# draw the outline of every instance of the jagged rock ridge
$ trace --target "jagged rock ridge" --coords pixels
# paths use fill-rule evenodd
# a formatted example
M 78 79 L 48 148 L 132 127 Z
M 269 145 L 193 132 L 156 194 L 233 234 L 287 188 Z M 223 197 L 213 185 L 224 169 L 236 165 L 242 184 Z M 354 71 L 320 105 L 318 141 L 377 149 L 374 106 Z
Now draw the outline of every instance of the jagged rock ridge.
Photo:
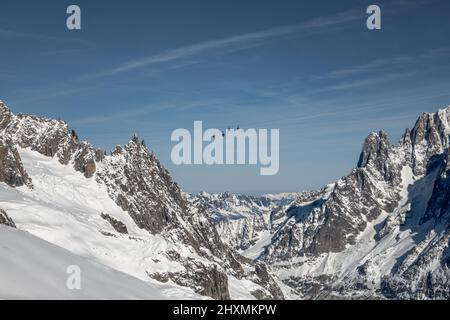
M 105 187 L 110 198 L 129 215 L 137 226 L 150 234 L 162 236 L 182 251 L 168 250 L 162 255 L 182 268 L 166 271 L 146 271 L 148 276 L 163 282 L 170 281 L 193 289 L 200 294 L 222 299 L 230 298 L 230 280 L 247 279 L 260 286 L 251 293 L 258 298 L 283 298 L 285 290 L 281 291 L 278 280 L 290 287 L 289 297 L 304 298 L 336 298 L 446 299 L 450 297 L 450 226 L 449 158 L 450 108 L 433 113 L 422 113 L 412 129 L 407 129 L 398 144 L 391 144 L 385 132 L 371 133 L 365 140 L 357 166 L 347 175 L 335 183 L 317 191 L 303 193 L 292 198 L 238 196 L 230 194 L 202 194 L 186 198 L 154 155 L 150 153 L 144 143 L 135 137 L 124 147 L 119 147 L 109 156 L 85 142 L 80 142 L 75 132 L 70 130 L 65 122 L 30 116 L 14 115 L 0 102 L 0 182 L 5 182 L 10 187 L 33 188 L 33 183 L 21 158 L 21 149 L 31 149 L 71 167 Z M 105 214 L 103 218 L 120 234 L 123 226 Z M 11 220 L 4 212 L 0 212 L 0 218 L 7 222 Z M 247 259 L 237 253 L 234 249 L 246 255 Z
M 264 231 L 270 229 L 270 213 L 274 210 L 289 203 L 298 197 L 298 193 L 286 194 L 279 198 L 274 198 L 269 195 L 256 197 L 257 196 L 238 195 L 230 193 L 211 194 L 204 192 L 195 195 L 190 195 L 191 201 L 197 201 L 201 205 L 209 212 L 211 219 L 217 230 L 222 240 L 229 244 L 237 250 L 242 252 L 253 246 L 264 238 Z
M 173 182 L 168 172 L 142 142 L 135 136 L 126 147 L 118 147 L 109 155 L 92 147 L 89 143 L 79 140 L 77 135 L 64 121 L 26 115 L 14 115 L 4 104 L 0 103 L 0 133 L 8 142 L 4 157 L 0 159 L 2 165 L 1 176 L 12 188 L 24 184 L 32 185 L 20 163 L 20 155 L 14 148 L 33 150 L 43 155 L 57 159 L 59 163 L 69 166 L 82 173 L 88 179 L 93 179 L 100 185 L 105 187 L 111 199 L 121 208 L 128 213 L 138 227 L 154 235 L 160 236 L 176 246 L 184 248 L 182 252 L 166 251 L 165 257 L 181 266 L 184 270 L 165 272 L 161 274 L 157 272 L 147 272 L 148 276 L 154 279 L 173 282 L 180 285 L 192 288 L 198 293 L 216 298 L 225 299 L 230 298 L 228 280 L 230 276 L 236 279 L 247 279 L 260 286 L 258 290 L 263 292 L 266 297 L 283 298 L 283 294 L 270 274 L 260 272 L 261 264 L 244 258 L 222 242 L 216 230 L 209 220 L 203 208 L 188 201 L 182 194 L 177 184 Z M 117 232 L 124 233 L 126 228 L 117 221 L 110 218 L 104 212 L 103 219 L 108 221 Z M 108 237 L 109 232 L 101 233 Z
M 450 167 L 448 163 L 450 124 L 450 107 L 434 113 L 422 113 L 412 129 L 407 129 L 398 144 L 391 144 L 385 132 L 371 133 L 365 140 L 357 166 L 349 174 L 333 184 L 317 192 L 306 193 L 289 205 L 271 212 L 267 229 L 270 234 L 270 240 L 266 242 L 258 259 L 267 262 L 282 281 L 296 291 L 297 296 L 304 298 L 325 298 L 338 297 L 343 298 L 448 299 L 450 295 L 449 242 L 450 232 L 450 200 L 448 176 Z M 214 220 L 215 209 L 210 209 L 210 214 Z M 225 206 L 219 203 L 218 208 Z

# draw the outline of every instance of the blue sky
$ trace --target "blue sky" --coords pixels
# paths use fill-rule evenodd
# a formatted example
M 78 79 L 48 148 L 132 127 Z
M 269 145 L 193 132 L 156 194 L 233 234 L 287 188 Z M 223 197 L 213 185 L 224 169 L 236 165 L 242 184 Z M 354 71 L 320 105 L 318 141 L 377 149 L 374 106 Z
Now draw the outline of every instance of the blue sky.
M 334 181 L 347 173 L 357 162 L 363 140 L 369 132 L 384 129 L 395 143 L 405 128 L 412 126 L 419 113 L 450 105 L 450 3 L 444 0 L 416 1 L 252 1 L 61 1 L 13 1 L 1 0 L 0 7 L 0 97 L 15 111 L 66 119 L 81 137 L 106 150 L 111 150 L 115 145 L 127 143 L 134 131 L 143 138 L 186 191 L 229 191 L 254 194 L 313 189 Z M 194 120 L 202 120 L 206 128 L 223 128 L 234 126 L 280 129 L 280 172 L 275 176 L 259 176 L 259 166 L 174 166 L 170 159 L 170 133 L 177 128 L 192 129 Z M 77 3 L 82 9 L 82 31 L 68 31 L 65 24 L 67 7 Z M 382 9 L 382 31 L 369 31 L 366 27 L 366 7 L 377 3 Z

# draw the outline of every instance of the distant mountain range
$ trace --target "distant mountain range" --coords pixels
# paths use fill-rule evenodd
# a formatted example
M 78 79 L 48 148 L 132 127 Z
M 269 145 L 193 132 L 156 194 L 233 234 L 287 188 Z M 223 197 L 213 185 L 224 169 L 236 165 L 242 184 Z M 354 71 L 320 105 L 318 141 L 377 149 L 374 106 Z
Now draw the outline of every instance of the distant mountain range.
M 0 225 L 0 237 L 22 239 L 25 249 L 0 250 L 0 266 L 25 261 L 13 257 L 23 255 L 27 246 L 39 246 L 45 252 L 63 250 L 62 261 L 81 258 L 105 268 L 111 275 L 107 281 L 112 288 L 121 277 L 130 277 L 127 297 L 197 298 L 202 296 L 221 299 L 450 299 L 450 183 L 447 176 L 449 168 L 450 107 L 435 113 L 422 113 L 412 129 L 407 129 L 397 144 L 391 144 L 385 132 L 371 133 L 365 140 L 357 166 L 346 176 L 320 190 L 260 196 L 235 195 L 230 193 L 212 194 L 204 192 L 196 195 L 182 193 L 167 171 L 140 139 L 133 137 L 125 147 L 118 147 L 109 154 L 79 139 L 76 133 L 63 121 L 13 113 L 0 101 Z M 21 288 L 0 291 L 0 298 L 16 297 Z M 37 298 L 58 296 L 60 291 L 51 292 L 34 292 Z M 109 291 L 93 290 L 90 297 L 97 298 L 104 292 Z M 0 272 L 0 277 L 13 277 L 16 272 Z M 20 280 L 16 286 L 26 286 Z M 53 281 L 63 281 L 58 276 Z
M 283 202 L 276 198 L 272 201 L 265 196 L 259 198 L 226 194 L 211 195 L 201 194 L 197 196 L 204 203 L 222 239 L 241 253 L 257 261 L 264 261 L 281 281 L 295 291 L 294 297 L 308 299 L 450 299 L 450 204 L 449 155 L 450 107 L 435 113 L 422 113 L 412 129 L 407 129 L 397 144 L 391 144 L 385 132 L 371 133 L 365 140 L 357 166 L 348 175 L 316 192 L 306 192 L 292 198 L 289 194 Z

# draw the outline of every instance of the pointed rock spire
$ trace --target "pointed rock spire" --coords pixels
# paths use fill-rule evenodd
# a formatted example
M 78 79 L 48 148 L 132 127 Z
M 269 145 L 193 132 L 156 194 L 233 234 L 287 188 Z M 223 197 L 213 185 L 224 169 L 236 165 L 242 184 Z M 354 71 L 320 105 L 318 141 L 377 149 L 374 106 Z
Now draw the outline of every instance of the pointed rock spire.
M 358 167 L 362 168 L 366 166 L 370 161 L 374 162 L 377 166 L 382 164 L 384 167 L 384 162 L 387 160 L 390 147 L 389 139 L 387 135 L 384 131 L 381 131 L 377 133 L 370 133 L 366 139 L 365 139 L 358 163 Z
M 16 228 L 15 224 L 12 219 L 8 216 L 4 210 L 0 209 L 0 225 L 5 225 L 14 228 Z
M 1 130 L 5 129 L 7 125 L 11 122 L 12 116 L 12 114 L 9 108 L 0 100 L 0 130 Z

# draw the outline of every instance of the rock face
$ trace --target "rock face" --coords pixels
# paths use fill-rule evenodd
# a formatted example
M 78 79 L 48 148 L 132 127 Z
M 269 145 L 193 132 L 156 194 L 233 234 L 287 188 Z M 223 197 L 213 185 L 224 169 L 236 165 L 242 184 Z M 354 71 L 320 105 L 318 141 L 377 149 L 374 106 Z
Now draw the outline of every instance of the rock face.
M 11 143 L 22 148 L 29 148 L 49 157 L 55 157 L 63 164 L 67 164 L 71 163 L 76 170 L 84 173 L 88 179 L 94 174 L 96 166 L 96 162 L 101 160 L 103 153 L 99 150 L 95 150 L 89 143 L 79 141 L 75 131 L 69 129 L 68 124 L 61 120 L 54 120 L 28 115 L 19 114 L 15 117 L 11 112 L 3 103 L 0 103 L 0 114 L 2 118 L 0 125 L 0 130 L 10 139 Z
M 107 186 L 111 196 L 122 209 L 129 212 L 139 226 L 154 234 L 173 228 L 178 221 L 177 212 L 186 215 L 187 207 L 178 187 L 172 180 L 169 174 L 159 162 L 137 138 L 133 137 L 129 144 L 124 147 L 117 147 L 112 156 L 105 158 L 98 170 L 96 179 Z
M 28 175 L 23 167 L 21 159 L 19 154 L 17 150 L 14 146 L 10 141 L 2 141 L 0 138 L 0 182 L 4 182 L 10 186 L 15 187 L 19 187 L 25 185 L 32 188 L 32 182 Z
M 12 219 L 8 216 L 4 210 L 0 209 L 0 225 L 5 225 L 14 228 L 16 228 L 16 226 Z
M 144 253 L 137 265 L 153 266 L 143 271 L 143 276 L 164 282 L 170 281 L 181 286 L 192 288 L 195 292 L 218 299 L 232 299 L 231 283 L 250 284 L 253 296 L 259 299 L 283 299 L 286 295 L 295 298 L 327 299 L 331 298 L 450 299 L 450 161 L 449 157 L 450 107 L 435 113 L 422 113 L 412 129 L 407 129 L 397 144 L 391 144 L 385 132 L 371 133 L 365 140 L 356 167 L 338 181 L 319 190 L 301 193 L 255 197 L 227 193 L 190 195 L 183 194 L 168 172 L 142 142 L 135 136 L 125 147 L 118 147 L 109 155 L 78 139 L 77 135 L 65 122 L 24 115 L 14 115 L 0 102 L 0 181 L 3 190 L 23 190 L 35 192 L 29 174 L 34 178 L 36 187 L 39 176 L 33 176 L 33 168 L 23 168 L 27 153 L 36 155 L 30 149 L 70 167 L 75 176 L 104 190 L 104 197 L 111 203 L 104 213 L 96 212 L 95 216 L 101 220 L 94 225 L 101 238 L 112 238 L 115 244 L 125 245 L 123 241 L 135 241 Z M 0 211 L 0 223 L 15 225 L 4 211 Z M 112 207 L 121 212 L 120 220 L 106 213 Z M 163 243 L 156 253 L 150 240 Z M 139 229 L 141 238 L 129 233 L 131 228 Z
M 30 149 L 48 157 L 56 158 L 61 164 L 70 166 L 82 173 L 100 188 L 105 188 L 109 196 L 123 211 L 127 212 L 137 226 L 154 236 L 163 238 L 168 244 L 167 252 L 156 252 L 155 255 L 162 255 L 170 261 L 164 272 L 146 272 L 150 278 L 166 281 L 170 280 L 179 285 L 192 288 L 198 293 L 219 299 L 230 298 L 228 278 L 232 276 L 237 281 L 248 279 L 258 287 L 258 283 L 273 282 L 269 289 L 259 286 L 259 290 L 271 298 L 282 299 L 283 294 L 270 274 L 265 274 L 265 279 L 261 279 L 256 272 L 257 264 L 250 260 L 246 260 L 221 240 L 214 226 L 209 220 L 203 207 L 186 199 L 182 194 L 177 184 L 173 182 L 168 172 L 148 149 L 144 143 L 134 136 L 125 147 L 118 147 L 108 156 L 103 151 L 94 149 L 89 143 L 80 141 L 75 131 L 71 130 L 65 122 L 27 115 L 13 115 L 5 105 L 0 105 L 0 135 L 11 141 L 0 160 L 0 177 L 13 187 L 27 182 L 26 173 L 20 165 L 20 156 L 16 149 Z M 101 217 L 108 222 L 119 235 L 103 230 L 99 230 L 102 235 L 119 238 L 120 234 L 125 234 L 129 231 L 126 225 L 104 212 Z M 146 260 L 150 257 L 137 257 Z M 171 265 L 178 266 L 172 270 Z M 11 174 L 9 168 L 14 168 Z
M 450 108 L 431 114 L 422 114 L 412 130 L 407 129 L 399 144 L 391 145 L 385 133 L 372 133 L 365 140 L 357 167 L 348 175 L 337 182 L 330 193 L 316 199 L 311 203 L 297 203 L 286 212 L 303 212 L 295 221 L 288 220 L 285 226 L 274 234 L 273 240 L 264 253 L 264 259 L 279 269 L 285 281 L 307 297 L 351 296 L 356 297 L 415 298 L 448 298 L 450 294 L 448 267 L 445 263 L 448 252 L 449 223 L 447 167 Z M 277 266 L 290 260 L 299 271 L 295 276 Z M 328 267 L 320 268 L 325 262 Z
M 109 222 L 116 231 L 123 234 L 128 234 L 128 230 L 125 224 L 122 222 L 107 214 L 102 213 L 101 216 L 104 219 Z
M 262 230 L 270 233 L 269 239 L 264 245 L 258 259 L 267 263 L 281 280 L 296 291 L 297 296 L 304 298 L 343 298 L 448 299 L 450 295 L 450 251 L 449 247 L 450 225 L 449 163 L 450 107 L 435 113 L 422 113 L 412 129 L 407 129 L 398 144 L 391 144 L 385 132 L 372 133 L 365 139 L 357 166 L 347 175 L 334 184 L 316 192 L 304 193 L 289 205 L 272 210 L 266 224 L 261 224 Z M 216 220 L 214 211 L 220 211 L 224 204 L 220 203 L 209 209 L 211 220 Z M 233 222 L 229 219 L 221 229 L 232 229 Z M 227 215 L 240 216 L 239 209 Z M 255 213 L 254 218 L 263 214 L 263 210 Z M 223 238 L 228 241 L 227 235 Z
M 243 252 L 250 248 L 263 239 L 266 231 L 271 229 L 272 222 L 271 213 L 274 210 L 280 210 L 280 208 L 287 205 L 299 196 L 299 193 L 293 193 L 280 195 L 250 196 L 227 193 L 212 194 L 203 192 L 196 195 L 190 195 L 191 201 L 195 201 L 204 207 L 223 241 L 237 250 Z
M 169 279 L 181 285 L 190 286 L 190 283 L 195 283 L 197 287 L 196 292 L 202 295 L 209 296 L 221 300 L 230 300 L 230 295 L 228 289 L 228 277 L 223 272 L 219 271 L 216 265 L 210 267 L 206 267 L 202 265 L 195 265 L 194 269 L 190 264 L 185 272 L 170 272 L 166 274 L 155 274 L 151 275 L 152 278 L 159 279 L 166 283 Z

